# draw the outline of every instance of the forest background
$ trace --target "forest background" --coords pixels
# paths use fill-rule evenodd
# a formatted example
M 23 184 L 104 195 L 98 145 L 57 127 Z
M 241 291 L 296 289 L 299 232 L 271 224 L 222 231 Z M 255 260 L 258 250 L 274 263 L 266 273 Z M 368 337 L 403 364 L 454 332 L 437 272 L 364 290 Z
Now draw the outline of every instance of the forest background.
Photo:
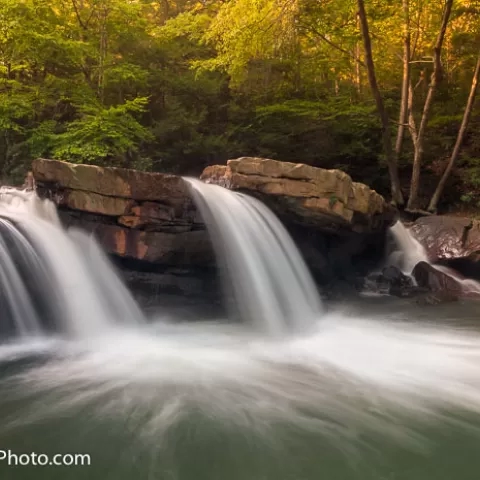
M 33 158 L 46 157 L 81 163 L 117 166 L 197 176 L 205 166 L 241 156 L 259 156 L 329 168 L 339 168 L 410 209 L 479 209 L 480 205 L 480 102 L 475 102 L 480 66 L 480 0 L 176 0 L 0 0 L 0 177 L 3 182 L 21 182 Z

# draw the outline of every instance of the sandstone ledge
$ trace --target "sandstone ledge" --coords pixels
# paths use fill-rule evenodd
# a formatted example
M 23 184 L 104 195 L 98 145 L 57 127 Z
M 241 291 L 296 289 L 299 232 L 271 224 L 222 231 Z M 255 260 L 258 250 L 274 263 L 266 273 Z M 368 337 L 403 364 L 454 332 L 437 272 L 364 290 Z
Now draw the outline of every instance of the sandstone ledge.
M 180 176 L 158 173 L 151 173 L 128 169 L 77 164 L 41 158 L 34 160 L 32 168 L 34 177 L 37 183 L 53 184 L 63 189 L 76 190 L 95 193 L 107 196 L 131 199 L 138 201 L 166 201 L 173 204 L 188 197 L 187 186 Z
M 306 165 L 259 158 L 243 157 L 238 159 L 228 161 L 226 166 L 220 165 L 206 167 L 200 178 L 208 183 L 214 183 L 233 190 L 243 191 L 259 197 L 275 210 L 282 217 L 286 216 L 296 223 L 332 232 L 355 232 L 364 233 L 384 231 L 392 222 L 396 211 L 376 192 L 364 184 L 353 182 L 350 176 L 339 170 L 327 170 Z
M 176 278 L 172 289 L 178 290 L 178 282 L 185 280 L 185 292 L 190 288 L 192 277 L 200 281 L 208 292 L 213 276 L 197 272 L 216 271 L 216 265 L 209 234 L 192 200 L 188 183 L 179 176 L 89 165 L 76 165 L 48 159 L 36 159 L 32 169 L 38 194 L 55 202 L 65 226 L 82 228 L 95 234 L 104 249 L 125 266 L 135 271 L 161 272 L 162 283 Z M 325 170 L 304 165 L 252 158 L 229 160 L 228 165 L 208 167 L 201 176 L 204 180 L 257 196 L 275 210 L 294 238 L 319 284 L 330 285 L 337 281 L 353 281 L 357 276 L 366 274 L 382 258 L 385 240 L 385 231 L 392 221 L 395 212 L 380 195 L 364 185 L 353 182 L 349 176 L 339 170 Z M 168 290 L 169 286 L 162 284 L 160 288 Z M 190 272 L 179 276 L 178 271 Z
M 178 176 L 107 167 L 71 164 L 66 162 L 44 159 L 38 159 L 33 162 L 33 173 L 39 194 L 54 201 L 61 211 L 64 224 L 82 228 L 95 234 L 106 251 L 117 256 L 165 266 L 195 266 L 214 265 L 214 257 L 208 235 L 190 196 L 187 183 Z

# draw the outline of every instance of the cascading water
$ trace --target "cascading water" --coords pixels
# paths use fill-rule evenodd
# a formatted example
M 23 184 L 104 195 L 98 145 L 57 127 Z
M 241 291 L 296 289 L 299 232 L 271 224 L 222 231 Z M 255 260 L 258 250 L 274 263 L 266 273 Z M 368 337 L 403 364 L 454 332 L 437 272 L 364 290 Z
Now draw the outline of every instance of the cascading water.
M 35 335 L 45 331 L 61 331 L 75 335 L 91 335 L 116 323 L 134 324 L 142 321 L 143 316 L 128 291 L 116 277 L 107 261 L 92 238 L 80 232 L 66 232 L 61 226 L 52 202 L 40 200 L 34 193 L 2 188 L 0 192 L 0 273 L 2 328 L 24 336 Z
M 42 203 L 32 194 L 4 192 L 0 201 L 0 279 L 3 323 L 12 317 L 19 331 L 30 333 L 43 328 L 45 319 L 57 317 L 67 331 L 92 333 L 10 343 L 0 348 L 0 478 L 16 480 L 63 479 L 236 480 L 476 480 L 480 466 L 478 451 L 480 419 L 480 339 L 476 309 L 465 303 L 423 309 L 387 298 L 333 308 L 302 334 L 273 336 L 259 335 L 244 325 L 148 323 L 137 322 L 138 310 L 111 272 L 99 247 L 82 233 L 61 230 L 51 203 Z M 320 309 L 315 291 L 285 232 L 257 202 L 216 187 L 195 185 L 207 199 L 206 221 L 214 217 L 212 234 L 218 243 L 230 241 L 228 255 L 236 257 L 236 263 L 226 261 L 229 275 L 237 277 L 237 298 L 247 303 L 250 292 L 253 307 L 244 312 L 265 321 L 273 332 L 317 318 Z M 67 452 L 91 455 L 90 467 L 8 466 L 3 453 L 8 449 L 14 454 L 34 452 L 52 456 Z M 279 306 L 269 309 L 263 297 Z M 137 328 L 124 327 L 134 318 Z
M 396 248 L 390 255 L 386 263 L 397 266 L 405 275 L 410 275 L 417 264 L 422 261 L 429 262 L 428 257 L 423 247 L 410 233 L 401 221 L 397 221 L 389 230 L 395 242 Z
M 409 232 L 402 222 L 398 221 L 390 228 L 390 233 L 395 241 L 396 248 L 389 256 L 387 260 L 387 265 L 393 265 L 400 269 L 405 275 L 411 275 L 414 268 L 418 263 L 423 262 L 429 263 L 435 269 L 455 279 L 460 285 L 465 295 L 475 294 L 476 295 L 480 294 L 480 283 L 472 279 L 464 278 L 452 269 L 444 266 L 431 263 L 424 248 Z
M 236 305 L 241 312 L 243 318 L 254 322 L 261 328 L 265 328 L 272 333 L 283 333 L 287 331 L 301 331 L 311 327 L 321 314 L 321 303 L 313 280 L 303 259 L 288 233 L 274 214 L 263 204 L 255 198 L 214 185 L 208 185 L 196 179 L 187 179 L 191 184 L 196 202 L 211 234 L 216 251 L 226 274 L 224 279 L 231 283 Z

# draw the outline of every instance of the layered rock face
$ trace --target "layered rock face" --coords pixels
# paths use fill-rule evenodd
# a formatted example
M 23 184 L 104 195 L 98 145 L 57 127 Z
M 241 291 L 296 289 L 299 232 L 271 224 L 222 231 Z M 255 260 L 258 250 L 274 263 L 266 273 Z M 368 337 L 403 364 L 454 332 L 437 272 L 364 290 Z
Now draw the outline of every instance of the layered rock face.
M 364 184 L 353 182 L 350 176 L 339 170 L 326 170 L 305 165 L 258 158 L 244 157 L 234 160 L 229 160 L 226 166 L 219 165 L 207 167 L 201 175 L 201 179 L 208 183 L 214 183 L 233 190 L 243 191 L 259 197 L 283 218 L 288 218 L 295 223 L 320 229 L 325 232 L 338 233 L 346 232 L 371 233 L 382 232 L 390 225 L 396 211 L 386 203 L 383 197 Z
M 205 168 L 201 176 L 201 180 L 257 197 L 270 207 L 286 225 L 307 261 L 319 284 L 328 284 L 333 279 L 345 280 L 351 284 L 359 277 L 365 275 L 383 259 L 386 229 L 393 223 L 396 212 L 380 195 L 363 184 L 356 183 L 346 174 L 338 170 L 326 170 L 305 165 L 251 157 L 244 157 L 228 161 L 226 166 L 217 165 Z
M 33 164 L 33 173 L 39 194 L 54 201 L 66 226 L 78 226 L 94 233 L 105 249 L 129 269 L 138 272 L 137 278 L 144 278 L 147 272 L 156 272 L 161 292 L 166 289 L 182 294 L 189 294 L 192 289 L 201 294 L 213 289 L 213 276 L 206 281 L 198 280 L 206 271 L 215 272 L 215 259 L 208 233 L 190 197 L 188 184 L 179 176 L 114 168 L 72 164 L 39 158 Z M 364 185 L 353 182 L 349 176 L 337 170 L 325 170 L 302 165 L 255 158 L 242 158 L 237 160 L 230 160 L 226 166 L 209 167 L 202 174 L 203 180 L 257 196 L 273 209 L 290 230 L 318 281 L 324 285 L 340 279 L 351 279 L 368 271 L 374 263 L 382 259 L 386 228 L 391 224 L 395 212 L 378 194 Z
M 81 165 L 44 159 L 38 159 L 33 162 L 33 173 L 39 194 L 52 200 L 57 204 L 61 219 L 67 227 L 78 227 L 94 233 L 106 251 L 114 256 L 125 269 L 128 280 L 152 294 L 204 294 L 212 292 L 215 274 L 211 271 L 215 264 L 214 255 L 208 235 L 188 192 L 188 186 L 181 177 L 157 173 L 148 173 L 132 170 Z
M 156 173 L 146 173 L 132 170 L 75 165 L 64 162 L 39 159 L 33 163 L 33 172 L 40 193 L 51 198 L 63 210 L 68 212 L 63 217 L 68 224 L 75 224 L 77 219 L 81 219 L 81 225 L 95 232 L 101 242 L 110 253 L 143 261 L 171 265 L 211 265 L 214 261 L 208 236 L 189 195 L 187 186 L 181 177 Z M 73 212 L 82 212 L 81 217 Z

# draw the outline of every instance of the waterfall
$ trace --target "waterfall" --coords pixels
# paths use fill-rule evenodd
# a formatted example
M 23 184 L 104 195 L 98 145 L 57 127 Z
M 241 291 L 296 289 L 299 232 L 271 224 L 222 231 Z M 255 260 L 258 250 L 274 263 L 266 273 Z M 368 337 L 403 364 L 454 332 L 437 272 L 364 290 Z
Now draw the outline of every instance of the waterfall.
M 428 257 L 424 248 L 410 233 L 401 221 L 397 221 L 390 229 L 389 231 L 395 242 L 396 248 L 388 257 L 387 264 L 393 265 L 399 268 L 405 275 L 410 275 L 417 264 L 423 261 L 429 263 Z
M 462 277 L 459 273 L 452 269 L 441 265 L 434 264 L 430 261 L 424 248 L 411 234 L 401 221 L 397 221 L 389 230 L 394 240 L 396 248 L 389 256 L 387 262 L 388 265 L 393 265 L 400 269 L 405 275 L 411 275 L 414 268 L 419 262 L 424 262 L 428 263 L 435 269 L 443 274 L 453 278 L 461 287 L 464 294 L 469 295 L 480 295 L 480 282 L 475 280 Z
M 82 233 L 63 229 L 58 218 L 54 204 L 47 200 L 40 200 L 35 193 L 2 188 L 0 192 L 0 311 L 2 318 L 2 328 L 12 334 L 31 336 L 47 331 L 58 331 L 76 336 L 89 335 L 119 323 L 132 325 L 143 321 L 143 316 L 128 291 L 116 276 L 105 255 L 101 252 L 94 239 Z
M 253 322 L 261 329 L 277 334 L 287 331 L 300 331 L 309 328 L 321 314 L 321 302 L 313 280 L 304 261 L 289 234 L 275 215 L 262 203 L 255 198 L 214 185 L 206 184 L 198 180 L 188 178 L 197 205 L 210 233 L 221 266 L 234 298 L 237 309 L 243 319 Z
M 117 479 L 146 478 L 196 480 L 375 479 L 417 480 L 477 478 L 480 461 L 477 451 L 480 426 L 480 338 L 477 307 L 468 302 L 426 308 L 389 299 L 350 302 L 330 309 L 311 329 L 322 308 L 305 263 L 277 218 L 256 199 L 215 186 L 190 180 L 198 205 L 220 256 L 220 262 L 243 317 L 274 333 L 307 329 L 303 334 L 264 336 L 245 326 L 211 322 L 167 322 L 160 318 L 136 328 L 109 328 L 117 324 L 142 324 L 142 316 L 94 239 L 81 231 L 62 229 L 53 204 L 28 193 L 0 189 L 0 335 L 8 325 L 23 338 L 0 345 L 0 439 L 14 455 L 37 451 L 37 459 L 59 451 L 91 455 L 92 463 L 88 468 L 69 468 L 68 479 L 104 478 L 107 471 Z M 419 257 L 418 246 L 400 223 L 391 234 L 399 238 L 397 259 L 407 272 Z M 10 478 L 16 467 L 5 463 L 6 449 L 0 459 L 0 478 Z M 40 463 L 49 479 L 68 470 Z M 60 336 L 25 338 L 46 331 L 71 333 Z M 28 479 L 38 479 L 38 468 L 24 468 Z

